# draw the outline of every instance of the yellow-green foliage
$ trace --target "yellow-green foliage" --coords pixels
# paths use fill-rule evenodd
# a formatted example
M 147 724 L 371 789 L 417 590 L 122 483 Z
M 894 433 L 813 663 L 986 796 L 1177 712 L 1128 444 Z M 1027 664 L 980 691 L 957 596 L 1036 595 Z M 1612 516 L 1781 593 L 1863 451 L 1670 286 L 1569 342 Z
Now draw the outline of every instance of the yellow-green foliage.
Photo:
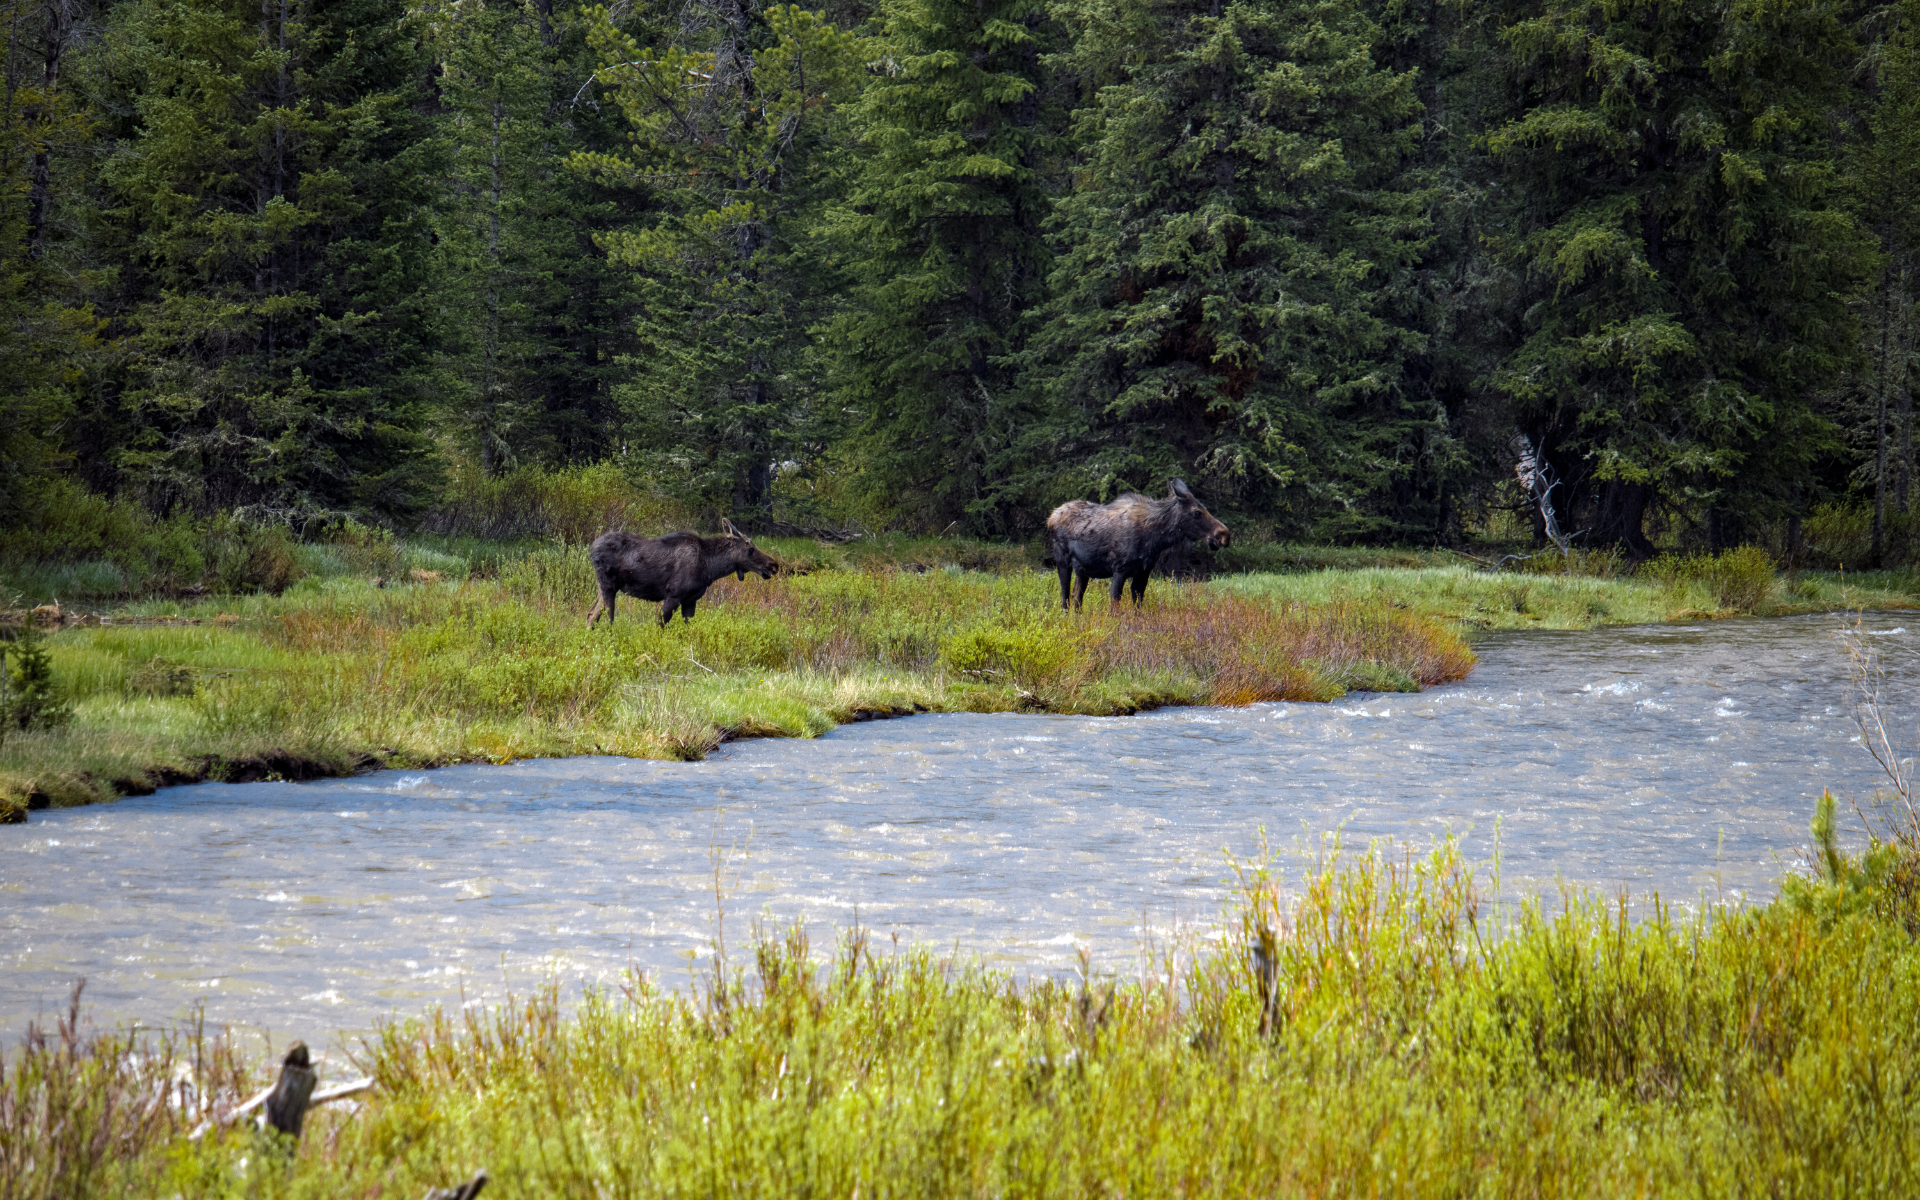
M 1630 918 L 1624 903 L 1580 894 L 1496 909 L 1449 845 L 1424 858 L 1329 857 L 1283 889 L 1275 872 L 1251 863 L 1217 940 L 1175 947 L 1136 976 L 1026 983 L 921 949 L 881 952 L 858 930 L 822 960 L 797 930 L 763 937 L 690 997 L 639 979 L 590 995 L 568 1016 L 554 988 L 488 1012 L 474 1007 L 386 1027 L 358 1057 L 379 1083 L 362 1111 L 318 1110 L 296 1152 L 279 1160 L 248 1132 L 184 1141 L 199 1114 L 143 1102 L 193 1047 L 140 1060 L 117 1041 L 72 1053 L 9 1050 L 0 1109 L 0 1163 L 13 1167 L 14 1195 L 415 1196 L 487 1168 L 498 1197 L 839 1196 L 1775 1196 L 1910 1195 L 1920 1183 L 1920 949 L 1907 929 L 1867 908 L 1818 915 L 1790 902 L 1683 918 L 1653 899 Z M 203 1077 L 237 1097 L 259 1083 L 212 1055 Z
M 1801 556 L 1803 565 L 1829 570 L 1857 571 L 1872 564 L 1872 506 L 1863 504 L 1850 506 L 1822 505 L 1803 522 Z M 1885 513 L 1882 553 L 1886 564 L 1920 565 L 1920 509 L 1904 512 L 1890 502 Z
M 1352 601 L 1398 605 L 1424 615 L 1458 621 L 1475 628 L 1527 628 L 1582 629 L 1598 626 L 1660 622 L 1679 609 L 1717 607 L 1705 589 L 1689 583 L 1677 592 L 1660 583 L 1641 579 L 1493 572 L 1460 566 L 1422 569 L 1374 569 L 1282 575 L 1229 576 L 1214 580 L 1210 586 L 1219 590 L 1298 603 L 1317 604 Z
M 1774 566 L 1766 551 L 1754 546 L 1743 546 L 1712 555 L 1686 556 L 1663 555 L 1642 566 L 1639 574 L 1677 592 L 1693 584 L 1705 589 L 1715 600 L 1714 607 L 1740 613 L 1755 613 L 1764 607 L 1775 586 Z

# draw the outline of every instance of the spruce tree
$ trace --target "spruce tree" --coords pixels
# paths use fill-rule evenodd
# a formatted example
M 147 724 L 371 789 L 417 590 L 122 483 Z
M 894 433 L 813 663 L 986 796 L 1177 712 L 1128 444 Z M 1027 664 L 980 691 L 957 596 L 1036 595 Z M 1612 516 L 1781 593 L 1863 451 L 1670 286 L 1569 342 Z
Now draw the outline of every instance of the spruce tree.
M 569 103 L 592 68 L 577 9 L 555 9 L 549 0 L 436 1 L 425 10 L 438 62 L 439 133 L 448 171 L 447 189 L 436 206 L 434 284 L 441 321 L 441 401 L 453 435 L 488 475 L 518 462 L 599 459 L 610 451 L 609 359 L 629 342 L 635 290 L 590 240 L 595 223 L 607 220 L 608 199 L 565 165 L 571 155 L 592 147 L 597 122 L 591 109 Z
M 1526 208 L 1519 226 L 1499 247 L 1528 272 L 1524 343 L 1501 365 L 1497 382 L 1515 401 L 1521 423 L 1567 482 L 1572 524 L 1643 555 L 1652 551 L 1642 523 L 1655 504 L 1705 516 L 1707 541 L 1721 547 L 1751 536 L 1758 522 L 1786 513 L 1834 436 L 1809 399 L 1833 383 L 1855 355 L 1859 335 L 1845 301 L 1861 276 L 1867 247 L 1853 219 L 1837 205 L 1834 113 L 1845 108 L 1844 78 L 1857 50 L 1838 8 L 1809 2 L 1676 5 L 1647 1 L 1552 0 L 1543 12 L 1528 11 L 1504 31 L 1512 66 L 1526 90 L 1529 111 L 1490 136 L 1489 146 Z
M 1047 201 L 1042 174 L 1050 141 L 1041 96 L 1042 11 L 1036 0 L 883 0 L 877 11 L 883 54 L 853 116 L 859 144 L 854 175 L 833 214 L 831 236 L 850 278 L 848 308 L 827 331 L 836 405 L 849 419 L 848 465 L 868 502 L 909 524 L 935 530 L 970 516 L 976 528 L 1005 527 L 988 492 L 991 465 L 1013 437 L 1015 371 L 1006 359 L 1019 348 L 1021 321 L 1042 296 L 1049 257 L 1040 233 Z
M 1083 11 L 1066 68 L 1090 83 L 1090 103 L 1076 115 L 1085 161 L 1052 223 L 1064 246 L 1029 368 L 1046 400 L 1025 454 L 1043 476 L 1046 498 L 1164 488 L 1168 476 L 1185 475 L 1221 506 L 1272 515 L 1292 532 L 1344 537 L 1379 535 L 1393 526 L 1378 499 L 1407 473 L 1421 432 L 1436 425 L 1436 411 L 1403 388 L 1402 359 L 1420 343 L 1389 311 L 1389 292 L 1404 280 L 1427 232 L 1416 193 L 1400 188 L 1397 174 L 1418 130 L 1411 75 L 1380 69 L 1371 59 L 1377 30 L 1355 5 L 1342 2 L 1261 3 L 1113 0 Z
M 592 36 L 606 66 L 597 75 L 627 125 L 627 147 L 574 155 L 574 169 L 602 183 L 644 191 L 653 209 L 646 219 L 597 237 L 614 260 L 635 270 L 643 301 L 631 379 L 621 389 L 634 464 L 714 511 L 748 519 L 770 507 L 772 467 L 818 436 L 817 400 L 807 359 L 809 326 L 823 318 L 832 299 L 831 274 L 810 234 L 835 164 L 827 151 L 839 135 L 841 106 L 857 95 L 863 74 L 861 40 L 804 9 L 749 0 L 696 0 L 652 48 L 598 11 Z
M 70 421 L 80 387 L 97 358 L 100 330 L 78 281 L 89 265 L 84 237 L 85 181 L 79 170 L 95 129 L 93 115 L 72 84 L 76 59 L 82 53 L 91 11 L 81 0 L 0 0 L 0 217 L 0 529 L 34 518 L 45 499 L 47 479 L 70 461 L 61 431 Z
M 1920 53 L 1920 0 L 1906 0 L 1888 11 L 1889 29 L 1876 57 L 1878 67 L 1847 162 L 1855 211 L 1879 244 L 1875 275 L 1862 295 L 1864 352 L 1855 387 L 1865 419 L 1856 424 L 1865 453 L 1861 467 L 1872 493 L 1872 555 L 1875 566 L 1885 563 L 1888 508 L 1904 513 L 1911 503 L 1915 462 L 1912 386 L 1920 348 Z
M 322 508 L 406 512 L 429 484 L 422 371 L 427 362 L 422 305 L 433 175 L 417 153 L 426 135 L 416 109 L 427 65 L 398 0 L 135 0 L 115 11 L 97 71 L 98 86 L 118 119 L 101 177 L 110 200 L 102 239 L 123 258 L 114 301 L 133 354 L 118 388 L 103 390 L 88 423 L 109 450 L 95 480 L 143 497 L 157 509 L 215 510 L 248 507 L 289 517 Z

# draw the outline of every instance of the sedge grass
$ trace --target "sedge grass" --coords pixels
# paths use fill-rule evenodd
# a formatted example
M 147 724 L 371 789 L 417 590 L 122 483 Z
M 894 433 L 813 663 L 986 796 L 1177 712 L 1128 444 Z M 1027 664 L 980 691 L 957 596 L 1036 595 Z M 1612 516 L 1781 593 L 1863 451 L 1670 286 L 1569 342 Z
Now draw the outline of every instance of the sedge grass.
M 669 992 L 638 976 L 567 1009 L 554 985 L 488 1010 L 474 1006 L 387 1025 L 353 1054 L 379 1085 L 364 1107 L 316 1112 L 300 1144 L 276 1152 L 248 1131 L 186 1141 L 211 1094 L 239 1097 L 263 1080 L 187 1038 L 142 1056 L 123 1034 L 90 1046 L 38 1043 L 0 1059 L 0 1162 L 10 1171 L 11 1197 L 416 1195 L 486 1168 L 500 1197 L 856 1196 L 1908 1196 L 1920 1182 L 1920 952 L 1906 918 L 1818 902 L 1831 883 L 1809 879 L 1770 904 L 1680 915 L 1651 897 L 1631 919 L 1627 901 L 1577 893 L 1496 908 L 1450 844 L 1424 857 L 1322 855 L 1290 879 L 1261 859 L 1239 867 L 1239 893 L 1213 937 L 1149 955 L 1137 976 L 1026 982 L 921 948 L 882 952 L 857 928 L 820 956 L 799 929 L 763 934 L 738 964 L 718 960 L 695 992 Z
M 553 547 L 526 554 L 492 578 L 463 577 L 384 587 L 351 576 L 307 577 L 282 594 L 134 605 L 116 623 L 70 626 L 49 639 L 55 674 L 76 708 L 69 727 L 9 736 L 0 746 L 0 803 L 39 797 L 66 805 L 187 778 L 252 778 L 345 771 L 374 760 L 398 767 L 592 753 L 695 759 L 729 736 L 814 736 L 850 719 L 928 710 L 1124 713 L 1167 704 L 1333 699 L 1352 687 L 1415 689 L 1466 675 L 1474 658 L 1453 629 L 1383 605 L 1346 603 L 1309 606 L 1252 599 L 1185 583 L 1156 584 L 1144 610 L 1060 612 L 1051 576 L 946 569 L 833 571 L 716 584 L 692 621 L 659 627 L 652 606 L 628 601 L 619 623 L 587 630 L 581 615 L 594 584 L 579 551 Z

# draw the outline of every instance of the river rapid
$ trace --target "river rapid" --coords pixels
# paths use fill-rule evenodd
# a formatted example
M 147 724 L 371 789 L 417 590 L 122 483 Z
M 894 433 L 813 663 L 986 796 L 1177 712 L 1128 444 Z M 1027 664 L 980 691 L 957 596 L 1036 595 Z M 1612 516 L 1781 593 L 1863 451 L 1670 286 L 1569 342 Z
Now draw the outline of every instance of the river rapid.
M 937 714 L 844 727 L 818 740 L 733 743 L 701 764 L 590 758 L 382 773 L 335 781 L 178 787 L 104 806 L 37 813 L 29 825 L 0 828 L 0 1039 L 13 1040 L 82 976 L 96 1022 L 169 1023 L 202 1006 L 208 1022 L 317 1042 L 438 1004 L 483 1002 L 542 983 L 608 982 L 632 966 L 680 988 L 710 965 L 717 913 L 736 953 L 752 928 L 806 920 L 820 949 L 857 919 L 881 946 L 923 944 L 1023 974 L 1069 970 L 1084 946 L 1104 969 L 1132 971 L 1149 936 L 1163 945 L 1208 928 L 1227 896 L 1227 854 L 1251 855 L 1263 826 L 1275 848 L 1385 839 L 1422 848 L 1452 833 L 1479 862 L 1500 854 L 1503 896 L 1554 890 L 1561 881 L 1690 903 L 1769 897 L 1798 860 L 1819 791 L 1870 796 L 1880 778 L 1848 715 L 1848 669 L 1834 617 L 1485 636 L 1471 677 L 1418 695 L 1355 695 L 1336 703 L 1169 710 L 1127 718 Z M 1885 657 L 1898 731 L 1911 746 L 1920 669 L 1920 614 L 1868 614 L 1863 629 Z

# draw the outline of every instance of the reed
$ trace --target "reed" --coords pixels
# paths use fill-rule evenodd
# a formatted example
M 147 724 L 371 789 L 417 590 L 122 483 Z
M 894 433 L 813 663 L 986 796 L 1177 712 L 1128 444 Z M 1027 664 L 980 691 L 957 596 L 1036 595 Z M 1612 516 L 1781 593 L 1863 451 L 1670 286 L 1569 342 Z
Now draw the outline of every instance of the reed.
M 1920 1176 L 1920 950 L 1904 922 L 1882 906 L 1779 902 L 1681 915 L 1654 896 L 1639 904 L 1579 892 L 1504 903 L 1449 844 L 1426 855 L 1318 850 L 1295 865 L 1260 854 L 1234 867 L 1239 887 L 1213 937 L 1145 952 L 1137 974 L 1026 981 L 921 947 L 881 950 L 867 930 L 848 929 L 831 953 L 816 953 L 800 929 L 764 931 L 737 963 L 715 958 L 700 987 L 674 993 L 643 977 L 567 1004 L 555 984 L 498 1007 L 439 1011 L 384 1027 L 353 1052 L 379 1088 L 360 1110 L 320 1110 L 291 1161 L 266 1155 L 250 1132 L 185 1142 L 193 1104 L 153 1105 L 166 1083 L 236 1096 L 253 1083 L 241 1069 L 188 1067 L 183 1055 L 128 1055 L 125 1041 L 14 1049 L 0 1065 L 0 1131 L 12 1196 L 100 1195 L 413 1196 L 486 1167 L 500 1196 L 875 1195 L 1703 1196 L 1911 1194 Z M 63 1119 L 84 1093 L 93 1112 L 152 1113 L 151 1125 Z M 1813 894 L 1841 885 L 1817 875 L 1798 885 Z

